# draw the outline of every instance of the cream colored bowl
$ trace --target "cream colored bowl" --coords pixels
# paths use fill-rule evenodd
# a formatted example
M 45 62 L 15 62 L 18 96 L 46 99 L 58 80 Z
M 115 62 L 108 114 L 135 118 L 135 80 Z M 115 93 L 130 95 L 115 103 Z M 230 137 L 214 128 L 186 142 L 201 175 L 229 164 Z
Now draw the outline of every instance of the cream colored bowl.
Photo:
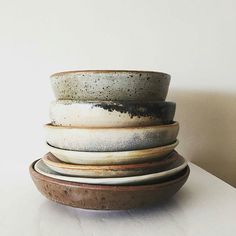
M 175 142 L 178 134 L 179 128 L 178 122 L 174 122 L 173 124 L 141 127 L 121 128 L 80 128 L 76 127 L 54 126 L 50 124 L 45 125 L 46 133 L 46 139 L 49 144 L 55 147 L 63 149 L 80 151 L 99 152 L 106 152 L 136 150 L 156 147 L 170 144 Z
M 175 143 L 165 146 L 152 148 L 148 149 L 128 151 L 112 152 L 88 152 L 74 151 L 59 149 L 47 144 L 47 148 L 49 152 L 50 152 L 60 160 L 66 163 L 78 164 L 91 165 L 106 165 L 119 164 L 140 163 L 150 161 L 154 161 L 159 159 L 167 155 L 172 152 L 179 142 L 177 140 Z
M 53 125 L 66 126 L 71 126 L 91 128 L 108 127 L 126 127 L 145 126 L 167 124 L 171 123 L 173 120 L 175 112 L 175 103 L 171 102 L 143 102 L 123 101 L 115 102 L 111 101 L 89 102 L 85 102 L 70 100 L 59 100 L 51 103 L 50 108 L 50 118 Z

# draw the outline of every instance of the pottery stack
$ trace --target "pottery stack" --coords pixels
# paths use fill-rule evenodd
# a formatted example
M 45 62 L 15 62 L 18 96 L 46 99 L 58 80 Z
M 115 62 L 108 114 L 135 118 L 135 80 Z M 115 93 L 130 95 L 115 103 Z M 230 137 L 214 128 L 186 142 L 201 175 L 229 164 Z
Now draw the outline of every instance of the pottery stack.
M 159 72 L 137 71 L 69 71 L 54 74 L 50 77 L 52 86 L 56 99 L 50 106 L 50 124 L 45 125 L 47 147 L 49 152 L 41 159 L 34 162 L 30 168 L 32 178 L 39 191 L 48 198 L 59 203 L 76 207 L 91 209 L 125 209 L 145 206 L 157 203 L 168 198 L 178 191 L 187 180 L 189 173 L 189 168 L 185 159 L 174 150 L 178 143 L 177 137 L 179 129 L 179 123 L 174 120 L 176 103 L 165 101 L 170 83 L 170 75 Z

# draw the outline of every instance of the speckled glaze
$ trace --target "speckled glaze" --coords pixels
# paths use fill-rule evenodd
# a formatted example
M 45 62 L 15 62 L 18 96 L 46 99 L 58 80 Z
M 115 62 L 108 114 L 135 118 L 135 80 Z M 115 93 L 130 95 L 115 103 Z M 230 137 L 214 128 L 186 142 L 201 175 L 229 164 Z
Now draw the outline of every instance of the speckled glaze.
M 124 102 L 120 101 L 115 102 L 111 101 L 91 102 L 82 102 L 71 100 L 59 100 L 51 103 L 50 108 L 50 118 L 53 125 L 66 126 L 87 127 L 129 127 L 155 125 L 168 124 L 172 122 L 174 117 L 176 104 L 172 102 L 148 102 L 144 103 L 142 102 L 128 101 Z
M 163 158 L 167 155 L 171 153 L 178 144 L 178 140 L 176 142 L 170 145 L 169 145 L 147 149 L 130 151 L 112 152 L 84 152 L 65 150 L 53 147 L 47 144 L 47 148 L 49 152 L 50 152 L 60 160 L 66 163 L 76 164 L 91 165 L 106 165 L 138 163 L 161 160 Z
M 172 169 L 177 167 L 181 165 L 185 162 L 184 158 L 174 151 L 162 160 L 141 163 L 137 164 L 115 165 L 88 165 L 68 164 L 63 162 L 58 159 L 51 153 L 47 153 L 42 159 L 45 164 L 51 169 L 56 172 L 64 175 L 84 177 L 118 177 L 135 176 L 153 173 L 157 173 L 163 171 Z
M 170 75 L 159 72 L 138 71 L 92 70 L 90 71 L 74 71 L 62 72 L 54 74 L 50 77 L 52 86 L 56 99 L 63 100 L 68 100 L 99 101 L 117 101 L 121 100 L 126 101 L 132 100 L 141 101 L 164 101 L 166 97 L 168 90 L 170 79 Z
M 58 203 L 74 207 L 87 209 L 114 210 L 130 209 L 131 208 L 143 207 L 159 203 L 174 195 L 185 183 L 190 173 L 189 167 L 187 167 L 182 171 L 163 182 L 149 184 L 147 185 L 125 186 L 113 186 L 97 185 L 83 184 L 60 180 L 45 176 L 35 171 L 34 166 L 35 162 L 33 162 L 30 167 L 30 174 L 34 183 L 39 191 L 47 198 Z
M 79 183 L 93 184 L 110 185 L 129 185 L 144 184 L 156 181 L 158 181 L 166 179 L 171 176 L 176 174 L 182 170 L 187 166 L 187 162 L 186 161 L 177 167 L 167 170 L 162 171 L 157 173 L 153 173 L 142 175 L 135 176 L 121 177 L 104 177 L 106 178 L 98 177 L 87 177 L 69 176 L 60 174 L 47 167 L 42 160 L 41 158 L 40 160 L 35 163 L 35 167 L 34 167 L 37 172 L 42 174 L 46 176 L 61 180 L 69 181 Z
M 122 128 L 85 128 L 69 127 L 61 126 L 45 125 L 46 135 L 46 139 L 49 144 L 55 147 L 68 150 L 84 151 L 97 152 L 102 151 L 106 152 L 136 150 L 161 146 L 170 144 L 175 142 L 179 130 L 179 126 L 178 121 L 174 123 L 169 125 L 151 126 L 142 127 Z

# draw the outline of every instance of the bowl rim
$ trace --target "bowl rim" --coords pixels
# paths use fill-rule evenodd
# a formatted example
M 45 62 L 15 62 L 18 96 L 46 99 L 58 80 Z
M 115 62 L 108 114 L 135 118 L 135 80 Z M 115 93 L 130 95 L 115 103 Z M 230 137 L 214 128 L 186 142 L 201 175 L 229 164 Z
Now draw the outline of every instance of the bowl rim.
M 170 128 L 175 127 L 179 128 L 179 122 L 177 121 L 173 121 L 173 122 L 169 124 L 159 125 L 140 126 L 128 127 L 114 127 L 83 127 L 73 126 L 69 126 L 53 125 L 52 123 L 48 123 L 43 126 L 47 129 L 62 129 L 66 130 L 71 129 L 92 130 L 98 130 L 96 131 L 108 130 L 112 131 L 128 130 L 140 130 L 157 129 Z
M 96 152 L 97 151 L 92 152 L 80 151 L 65 149 L 61 149 L 63 148 L 56 147 L 52 145 L 47 142 L 46 143 L 46 147 L 48 147 L 61 152 L 79 153 L 91 153 L 95 155 L 102 154 L 107 154 L 114 153 L 118 155 L 127 154 L 127 155 L 132 153 L 134 154 L 141 151 L 144 152 L 153 152 L 153 149 L 156 153 L 156 151 L 160 151 L 159 152 L 171 149 L 174 150 L 174 149 L 177 145 L 178 147 L 179 141 L 177 138 L 173 143 L 162 146 L 152 148 L 148 148 L 136 150 L 122 151 L 110 151 L 106 152 L 102 151 Z
M 179 153 L 174 150 L 172 152 L 168 154 L 161 160 L 152 161 L 148 161 L 140 163 L 125 164 L 121 164 L 101 165 L 92 165 L 78 164 L 66 163 L 62 161 L 61 161 L 57 158 L 53 154 L 49 152 L 45 154 L 42 158 L 43 161 L 46 165 L 67 170 L 99 170 L 118 170 L 125 171 L 130 169 L 147 168 L 154 168 L 157 166 L 162 166 L 177 160 L 178 159 L 183 159 L 183 158 Z M 54 158 L 58 161 L 55 161 L 51 160 L 50 156 L 51 154 L 53 159 Z
M 126 186 L 116 185 L 108 185 L 88 184 L 78 183 L 69 181 L 61 180 L 56 179 L 51 177 L 45 176 L 37 172 L 34 168 L 35 163 L 40 159 L 38 159 L 31 163 L 29 167 L 29 171 L 32 178 L 33 179 L 40 179 L 41 181 L 45 181 L 66 186 L 74 187 L 78 187 L 81 189 L 98 190 L 109 191 L 113 190 L 114 191 L 140 191 L 147 190 L 159 187 L 159 188 L 174 184 L 188 178 L 188 177 L 190 173 L 190 169 L 188 165 L 181 171 L 177 174 L 172 179 L 158 183 L 142 185 L 130 185 Z
M 123 73 L 142 74 L 146 73 L 155 74 L 160 76 L 164 76 L 161 78 L 157 78 L 160 79 L 166 79 L 170 80 L 171 76 L 171 75 L 164 72 L 144 70 L 108 70 L 99 70 L 93 69 L 95 70 L 72 70 L 57 72 L 50 75 L 50 78 L 57 78 L 64 75 L 71 74 L 85 74 L 83 73 L 92 74 L 111 74 L 118 73 L 122 74 Z
M 154 100 L 148 101 L 128 100 L 124 101 L 125 100 L 82 100 L 65 99 L 61 100 L 53 100 L 49 103 L 53 105 L 64 105 L 83 104 L 89 104 L 89 105 L 105 103 L 110 103 L 113 105 L 112 103 L 122 104 L 135 105 L 152 105 L 154 104 L 161 105 L 165 104 L 169 106 L 176 106 L 176 102 L 170 101 L 158 101 Z

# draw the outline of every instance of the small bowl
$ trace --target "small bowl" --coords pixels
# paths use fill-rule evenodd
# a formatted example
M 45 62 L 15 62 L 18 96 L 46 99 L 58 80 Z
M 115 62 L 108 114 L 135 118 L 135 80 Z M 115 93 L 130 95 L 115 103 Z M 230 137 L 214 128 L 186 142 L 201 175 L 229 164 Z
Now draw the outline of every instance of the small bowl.
M 122 177 L 143 175 L 148 174 L 160 172 L 168 170 L 173 169 L 181 165 L 185 162 L 184 158 L 174 151 L 166 157 L 164 159 L 155 161 L 136 164 L 116 165 L 85 165 L 71 164 L 65 163 L 56 158 L 53 154 L 47 153 L 42 159 L 45 165 L 46 165 L 52 170 L 60 174 L 64 175 L 84 177 Z
M 122 164 L 126 164 L 141 163 L 151 161 L 155 161 L 160 160 L 172 152 L 179 142 L 177 141 L 174 143 L 169 145 L 147 149 L 139 150 L 128 151 L 116 152 L 84 152 L 65 150 L 57 148 L 47 144 L 47 148 L 49 152 L 50 152 L 60 160 L 66 163 L 76 164 L 91 165 L 103 165 Z
M 179 124 L 177 121 L 172 124 L 167 125 L 151 126 L 140 127 L 122 128 L 84 128 L 60 126 L 54 126 L 50 124 L 45 125 L 46 133 L 46 139 L 49 144 L 55 147 L 68 150 L 80 151 L 99 152 L 109 152 L 120 151 L 137 150 L 156 147 L 167 145 L 175 142 L 178 134 L 179 128 Z
M 148 126 L 168 124 L 172 122 L 174 117 L 175 112 L 176 104 L 172 102 L 150 102 L 142 103 L 144 102 L 124 101 L 126 102 L 119 101 L 115 102 L 111 101 L 91 102 L 83 102 L 71 100 L 59 100 L 51 103 L 50 110 L 50 118 L 53 125 L 64 126 L 71 126 L 91 128 L 120 127 L 127 127 Z
M 121 210 L 140 207 L 144 207 L 162 202 L 174 195 L 185 183 L 189 175 L 190 171 L 189 167 L 187 167 L 176 175 L 163 182 L 155 183 L 146 185 L 126 186 L 116 186 L 94 185 L 76 183 L 57 179 L 45 176 L 35 171 L 34 167 L 35 163 L 34 161 L 30 167 L 30 174 L 33 181 L 39 191 L 47 198 L 58 203 L 74 207 L 87 209 L 108 210 Z
M 89 70 L 87 71 L 72 71 L 62 72 L 51 75 L 50 79 L 55 96 L 57 100 L 67 100 L 98 101 L 117 101 L 121 100 L 126 101 L 134 100 L 139 101 L 164 101 L 167 94 L 170 81 L 170 75 L 160 72 L 138 71 L 101 70 Z

